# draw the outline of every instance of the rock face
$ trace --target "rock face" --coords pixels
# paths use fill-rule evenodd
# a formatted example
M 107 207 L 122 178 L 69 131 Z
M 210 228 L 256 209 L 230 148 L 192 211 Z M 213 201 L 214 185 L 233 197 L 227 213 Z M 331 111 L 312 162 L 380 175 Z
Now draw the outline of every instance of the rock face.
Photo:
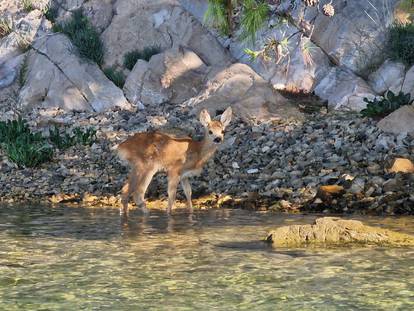
M 74 48 L 68 38 L 63 35 L 58 34 L 42 38 L 36 41 L 28 57 L 28 68 L 27 79 L 25 85 L 20 93 L 20 105 L 25 108 L 34 106 L 53 107 L 58 107 L 68 110 L 90 110 L 99 112 L 111 107 L 117 106 L 122 108 L 126 108 L 130 107 L 121 90 L 108 80 L 97 65 L 79 58 L 72 52 Z
M 411 99 L 414 99 L 414 66 L 412 66 L 406 73 L 404 80 L 404 82 L 402 88 L 402 92 L 411 94 Z
M 379 94 L 383 94 L 385 91 L 390 90 L 397 94 L 401 89 L 402 85 L 404 81 L 405 72 L 405 68 L 404 64 L 388 60 L 382 64 L 380 68 L 369 76 L 369 82 L 373 90 Z
M 408 105 L 400 108 L 395 111 L 387 116 L 385 118 L 378 122 L 378 127 L 386 132 L 397 134 L 404 133 L 414 133 L 414 105 Z
M 158 46 L 163 50 L 176 46 L 183 46 L 187 47 L 199 55 L 204 62 L 209 65 L 222 65 L 230 63 L 231 59 L 215 38 L 203 29 L 200 23 L 195 20 L 192 16 L 181 8 L 178 2 L 173 0 L 159 0 L 155 1 L 151 0 L 138 1 L 130 0 L 120 0 L 115 3 L 114 8 L 115 14 L 110 25 L 102 34 L 102 38 L 106 47 L 105 66 L 121 65 L 123 61 L 123 57 L 125 53 L 133 50 L 141 50 L 146 47 L 153 46 Z
M 157 105 L 168 102 L 175 104 L 179 104 L 198 94 L 204 84 L 204 80 L 209 72 L 209 68 L 203 62 L 194 52 L 178 47 L 166 51 L 151 58 L 149 62 L 139 60 L 126 81 L 124 91 L 129 101 L 135 104 L 152 105 Z
M 370 98 L 374 98 L 374 93 L 368 84 L 362 79 L 358 77 L 348 70 L 346 70 L 336 67 L 332 67 L 331 71 L 324 77 L 315 89 L 315 94 L 324 99 L 328 100 L 328 105 L 332 108 L 337 109 L 342 108 L 359 111 L 365 108 L 367 104 L 363 100 L 364 97 Z
M 414 246 L 414 236 L 379 228 L 364 225 L 362 222 L 354 220 L 346 220 L 337 218 L 325 217 L 317 219 L 313 225 L 296 225 L 280 227 L 269 233 L 266 240 L 271 243 L 273 247 L 296 247 L 310 245 L 338 245 L 353 244 L 401 246 Z
M 235 113 L 245 120 L 252 121 L 266 121 L 274 119 L 279 119 L 287 117 L 301 118 L 301 114 L 297 109 L 290 105 L 286 99 L 278 93 L 262 78 L 257 74 L 248 66 L 243 64 L 238 63 L 217 72 L 213 70 L 208 78 L 208 82 L 204 90 L 197 96 L 189 100 L 184 104 L 194 108 L 192 109 L 197 115 L 201 109 L 206 108 L 214 115 L 218 112 L 222 111 L 231 104 L 235 109 Z

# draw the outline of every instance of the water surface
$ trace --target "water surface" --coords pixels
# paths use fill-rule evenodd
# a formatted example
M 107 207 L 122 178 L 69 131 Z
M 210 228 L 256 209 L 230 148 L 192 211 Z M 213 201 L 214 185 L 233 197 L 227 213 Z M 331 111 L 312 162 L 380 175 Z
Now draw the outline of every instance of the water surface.
M 154 211 L 148 219 L 133 210 L 128 222 L 122 222 L 116 210 L 98 209 L 0 206 L 0 310 L 414 310 L 414 248 L 349 247 L 340 249 L 287 249 L 273 250 L 260 241 L 269 229 L 286 224 L 312 223 L 314 216 L 267 214 L 236 210 L 214 210 L 197 212 L 191 221 L 183 212 L 168 218 L 162 211 Z M 414 234 L 414 217 L 401 218 L 365 218 L 365 222 Z

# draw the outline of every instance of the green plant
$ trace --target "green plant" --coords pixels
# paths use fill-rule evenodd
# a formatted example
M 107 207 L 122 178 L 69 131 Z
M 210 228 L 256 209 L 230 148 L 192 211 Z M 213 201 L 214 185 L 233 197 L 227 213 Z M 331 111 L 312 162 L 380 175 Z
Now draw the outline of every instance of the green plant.
M 40 133 L 32 133 L 25 120 L 20 117 L 16 120 L 4 122 L 0 122 L 0 144 L 8 158 L 20 167 L 34 167 L 51 159 L 53 152 L 52 148 L 50 146 Z
M 99 65 L 101 65 L 103 61 L 104 51 L 102 42 L 100 38 L 99 34 L 91 24 L 88 19 L 83 13 L 82 8 L 73 12 L 70 20 L 66 22 L 62 23 L 58 23 L 53 26 L 53 31 L 57 32 L 61 32 L 67 35 L 71 39 L 72 43 L 76 46 L 78 50 L 80 55 L 85 58 L 89 59 L 95 62 Z
M 88 128 L 85 130 L 83 130 L 79 128 L 75 128 L 73 131 L 76 141 L 81 144 L 91 146 L 96 140 L 97 139 L 96 134 L 96 130 L 92 128 Z
M 76 144 L 75 139 L 75 138 L 66 132 L 66 131 L 62 134 L 59 127 L 55 125 L 53 128 L 49 129 L 49 140 L 59 149 L 66 149 L 75 145 Z
M 57 126 L 52 127 L 54 128 L 49 129 L 49 138 L 52 143 L 59 149 L 63 150 L 76 145 L 76 144 L 87 145 L 92 145 L 96 140 L 96 130 L 92 128 L 88 128 L 84 130 L 79 128 L 74 128 L 71 134 L 67 132 L 65 127 L 62 133 L 61 129 Z
M 48 20 L 52 23 L 55 23 L 56 19 L 58 16 L 58 8 L 55 6 L 51 4 L 49 4 L 44 8 L 43 13 L 47 20 Z
M 248 0 L 244 0 L 244 4 L 243 11 L 244 13 L 241 18 L 242 31 L 241 38 L 244 39 L 250 39 L 253 43 L 255 40 L 257 32 L 264 27 L 268 18 L 270 10 L 267 2 L 265 1 Z
M 32 0 L 21 0 L 21 5 L 22 3 L 23 8 L 26 12 L 30 12 L 30 11 L 34 10 L 34 6 Z
M 124 55 L 124 66 L 131 71 L 139 59 L 142 59 L 146 61 L 149 61 L 153 55 L 160 53 L 161 49 L 159 46 L 149 46 L 151 47 L 147 47 L 140 51 L 141 50 L 137 50 L 131 51 L 129 52 Z
M 4 143 L 8 143 L 13 141 L 17 139 L 18 137 L 27 135 L 31 133 L 30 129 L 25 120 L 23 120 L 20 116 L 19 118 L 15 120 L 1 121 L 0 124 L 0 144 Z
M 19 136 L 15 141 L 3 144 L 2 145 L 3 150 L 10 160 L 17 164 L 20 167 L 35 167 L 43 163 L 48 161 L 52 158 L 53 154 L 53 150 L 49 144 L 45 141 L 37 138 L 33 138 L 33 136 L 38 136 L 34 134 L 28 134 L 30 135 Z
M 9 19 L 1 17 L 0 20 L 0 39 L 8 35 L 9 34 L 13 31 L 12 27 L 12 23 Z
M 361 111 L 362 116 L 367 117 L 383 117 L 389 114 L 402 106 L 406 105 L 410 105 L 414 100 L 410 100 L 410 94 L 404 94 L 401 90 L 397 96 L 391 91 L 387 91 L 383 97 L 379 98 L 375 98 L 371 100 L 364 98 L 364 102 L 367 102 L 367 107 Z
M 414 65 L 414 23 L 409 23 L 405 24 L 397 24 L 393 25 L 390 29 L 388 45 L 389 54 L 392 59 L 398 60 L 404 63 L 409 66 Z
M 232 4 L 232 1 L 222 0 L 209 0 L 207 10 L 204 16 L 204 23 L 205 23 L 219 30 L 221 34 L 226 35 L 230 35 L 232 26 L 230 22 L 232 19 L 229 13 L 226 9 L 227 3 Z
M 117 71 L 114 67 L 110 67 L 103 70 L 104 73 L 107 77 L 110 80 L 117 86 L 122 89 L 125 83 L 125 77 L 122 71 Z

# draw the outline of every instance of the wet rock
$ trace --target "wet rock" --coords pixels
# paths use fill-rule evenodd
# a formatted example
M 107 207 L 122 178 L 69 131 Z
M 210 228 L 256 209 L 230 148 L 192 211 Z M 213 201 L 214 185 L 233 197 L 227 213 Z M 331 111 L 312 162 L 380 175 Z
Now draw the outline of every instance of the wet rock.
M 325 217 L 316 219 L 314 224 L 310 225 L 298 225 L 284 226 L 276 229 L 270 232 L 266 239 L 274 247 L 298 247 L 307 245 L 324 246 L 334 245 L 339 246 L 350 244 L 367 245 L 396 246 L 414 246 L 414 236 L 409 235 L 381 228 L 368 226 L 359 221 L 353 220 L 346 220 L 338 218 Z

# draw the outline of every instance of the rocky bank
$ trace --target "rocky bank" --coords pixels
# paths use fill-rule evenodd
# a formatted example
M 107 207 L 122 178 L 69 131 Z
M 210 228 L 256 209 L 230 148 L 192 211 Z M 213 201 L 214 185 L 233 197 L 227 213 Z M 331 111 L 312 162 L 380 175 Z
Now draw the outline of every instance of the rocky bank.
M 118 160 L 114 151 L 115 146 L 134 132 L 152 129 L 179 127 L 196 139 L 202 134 L 196 115 L 205 107 L 213 115 L 218 115 L 231 104 L 236 115 L 226 134 L 225 144 L 203 170 L 202 176 L 193 179 L 194 197 L 201 197 L 198 206 L 225 206 L 282 211 L 299 211 L 383 214 L 412 214 L 414 210 L 414 170 L 412 166 L 414 145 L 414 106 L 403 107 L 381 121 L 361 118 L 359 112 L 366 104 L 361 98 L 381 95 L 388 89 L 401 89 L 414 95 L 414 69 L 386 59 L 368 78 L 362 73 L 359 63 L 383 38 L 383 29 L 374 29 L 359 12 L 369 9 L 359 1 L 338 1 L 337 14 L 330 21 L 319 15 L 313 44 L 316 52 L 313 66 L 305 65 L 294 51 L 288 76 L 285 65 L 252 63 L 240 53 L 246 47 L 236 38 L 224 38 L 199 23 L 207 1 L 180 1 L 168 0 L 146 1 L 119 0 L 115 1 L 39 1 L 28 10 L 20 1 L 8 0 L 0 4 L 1 21 L 9 26 L 0 36 L 0 120 L 8 120 L 21 116 L 28 120 L 31 127 L 47 136 L 50 126 L 92 127 L 97 130 L 97 140 L 91 147 L 77 146 L 56 153 L 53 161 L 36 168 L 17 168 L 0 150 L 0 199 L 5 202 L 33 201 L 119 206 L 119 193 L 128 171 Z M 104 54 L 101 65 L 85 60 L 65 34 L 52 32 L 52 24 L 68 21 L 77 9 L 82 9 L 102 41 Z M 138 60 L 132 69 L 125 68 L 123 61 L 127 52 L 156 45 L 160 50 L 148 60 Z M 166 177 L 160 176 L 153 181 L 148 194 L 150 198 L 162 198 L 166 192 Z M 123 87 L 115 85 L 103 72 L 108 68 L 119 70 L 126 79 Z M 361 27 L 372 36 L 354 56 L 352 52 Z M 320 99 L 282 95 L 289 90 L 318 94 Z M 392 1 L 387 24 L 393 20 L 398 1 Z M 44 17 L 51 7 L 54 13 L 53 22 Z M 403 169 L 392 166 L 397 158 L 396 166 L 403 164 Z M 323 29 L 338 29 L 334 33 Z

